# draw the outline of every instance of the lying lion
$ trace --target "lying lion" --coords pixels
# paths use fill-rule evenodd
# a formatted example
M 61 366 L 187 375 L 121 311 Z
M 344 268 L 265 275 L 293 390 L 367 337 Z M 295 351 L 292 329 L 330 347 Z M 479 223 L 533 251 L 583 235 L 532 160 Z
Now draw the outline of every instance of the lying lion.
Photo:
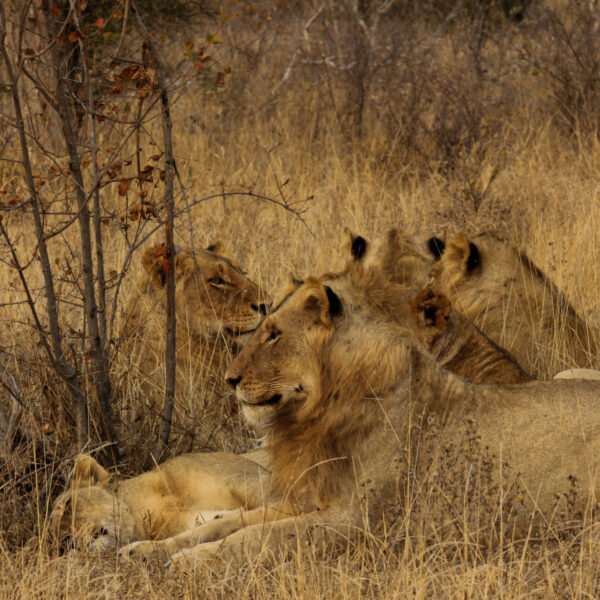
M 439 257 L 443 251 L 443 243 L 433 237 L 427 246 L 431 257 L 427 257 L 424 245 L 419 246 L 417 238 L 403 234 L 393 229 L 371 243 L 364 238 L 349 231 L 350 269 L 377 270 L 383 279 L 402 284 L 406 291 L 394 288 L 399 297 L 403 295 L 407 298 L 415 296 L 410 305 L 410 310 L 414 314 L 417 336 L 427 350 L 441 366 L 471 382 L 480 383 L 519 383 L 533 379 L 521 367 L 510 353 L 497 345 L 485 335 L 467 318 L 454 309 L 444 295 L 437 293 L 428 285 L 417 294 L 418 287 L 414 286 L 422 281 L 423 270 L 433 265 L 433 256 Z
M 376 531 L 387 515 L 398 514 L 410 482 L 437 476 L 430 457 L 440 448 L 473 437 L 486 452 L 497 489 L 503 489 L 507 476 L 522 490 L 511 518 L 514 535 L 526 534 L 535 514 L 550 520 L 575 481 L 582 494 L 576 510 L 583 510 L 597 495 L 600 463 L 600 384 L 589 381 L 530 382 L 518 385 L 473 385 L 441 369 L 421 348 L 413 329 L 414 319 L 407 303 L 398 299 L 398 287 L 377 278 L 377 273 L 350 273 L 345 277 L 322 281 L 311 279 L 293 289 L 261 324 L 227 371 L 228 382 L 235 388 L 248 421 L 269 429 L 272 504 L 198 526 L 188 540 L 205 542 L 171 556 L 172 564 L 188 565 L 220 555 L 226 558 L 254 558 L 265 549 L 271 552 L 301 546 L 323 532 L 339 531 L 345 536 L 356 527 Z M 467 488 L 471 471 L 476 472 L 478 458 L 459 455 Z
M 529 258 L 510 244 L 491 233 L 481 233 L 469 239 L 463 234 L 458 234 L 447 242 L 443 253 L 432 271 L 434 288 L 447 296 L 457 310 L 469 318 L 490 338 L 513 353 L 520 365 L 533 374 L 547 375 L 572 367 L 586 367 L 596 365 L 600 349 L 598 345 L 598 332 L 579 315 L 563 294 Z
M 426 288 L 410 302 L 410 310 L 414 318 L 414 330 L 417 337 L 436 359 L 449 369 L 475 381 L 521 381 L 526 377 L 510 356 L 495 346 L 465 318 L 453 311 L 447 299 Z M 105 524 L 114 521 L 114 499 L 108 492 L 114 487 L 114 480 L 95 462 L 93 470 L 87 466 L 93 459 L 86 457 L 79 465 L 67 496 L 77 495 L 77 503 L 70 503 L 70 511 L 62 521 L 65 531 L 73 532 L 71 525 L 76 524 L 74 531 L 97 531 L 101 529 L 115 531 L 114 540 L 119 539 L 124 544 L 134 541 L 117 527 L 108 528 Z M 177 550 L 184 544 L 193 545 L 192 541 L 184 542 L 181 538 L 193 540 L 193 529 L 182 524 L 175 527 L 178 537 L 170 539 L 169 535 L 151 535 L 153 540 L 165 538 L 162 543 L 139 541 L 147 539 L 139 533 L 135 536 L 136 542 L 124 549 L 122 554 L 152 554 L 156 552 L 168 554 Z M 213 485 L 203 490 L 214 489 L 218 491 L 209 504 L 210 509 L 224 512 L 230 508 L 230 504 L 219 504 L 217 473 L 212 473 Z M 94 493 L 89 492 L 90 478 L 81 476 L 84 471 L 94 474 L 93 480 L 110 483 L 109 491 L 95 489 Z M 363 255 L 358 256 L 353 250 L 352 266 L 358 273 L 359 265 L 367 271 L 371 269 L 380 269 L 380 265 L 372 261 L 367 265 L 361 264 Z M 199 468 L 206 469 L 206 461 L 211 460 L 210 455 L 192 455 Z M 136 511 L 142 515 L 148 511 L 147 505 L 139 506 L 129 503 L 128 514 Z M 57 503 L 53 518 L 54 523 L 63 512 L 64 495 Z M 363 237 L 355 245 L 365 251 L 371 246 Z M 400 290 L 407 301 L 415 294 L 410 290 Z M 240 504 L 252 505 L 252 498 L 244 499 L 240 497 Z M 255 452 L 246 456 L 257 461 L 262 455 Z M 73 491 L 81 488 L 80 481 L 84 482 L 85 494 Z M 96 501 L 100 496 L 107 501 L 101 504 Z M 202 498 L 203 508 L 207 507 L 204 494 Z M 292 282 L 292 290 L 298 285 Z M 97 518 L 104 524 L 99 526 Z M 221 482 L 226 487 L 228 482 Z M 126 525 L 125 530 L 132 529 Z
M 481 233 L 469 239 L 462 233 L 448 239 L 444 236 L 422 239 L 393 228 L 369 244 L 363 245 L 361 236 L 351 236 L 352 253 L 359 252 L 365 265 L 375 265 L 383 271 L 388 280 L 421 290 L 431 271 L 433 288 L 448 298 L 456 310 L 475 323 L 494 343 L 511 352 L 521 367 L 532 376 L 546 376 L 571 367 L 583 367 L 596 364 L 598 353 L 598 332 L 579 316 L 564 295 L 528 257 L 509 243 L 492 233 Z
M 266 312 L 266 305 L 261 302 L 258 288 L 225 253 L 220 243 L 195 252 L 181 251 L 175 256 L 177 330 L 175 415 L 174 420 L 175 435 L 185 424 L 185 430 L 200 436 L 200 446 L 211 445 L 219 450 L 235 436 L 225 424 L 237 407 L 230 405 L 228 411 L 223 411 L 223 402 L 230 398 L 223 382 L 223 374 L 232 354 L 237 351 L 245 335 L 256 327 Z M 126 367 L 136 375 L 128 379 L 140 388 L 133 393 L 145 403 L 134 407 L 132 421 L 140 417 L 143 410 L 152 414 L 159 413 L 164 393 L 166 331 L 165 327 L 166 295 L 165 285 L 167 264 L 164 245 L 148 247 L 141 256 L 145 274 L 138 282 L 126 305 L 122 335 L 122 355 L 128 357 L 130 364 Z M 219 431 L 220 438 L 216 439 L 213 431 Z
M 179 550 L 196 544 L 196 526 L 189 526 L 190 520 L 173 525 L 169 536 L 163 528 L 158 535 L 152 532 L 139 532 L 133 537 L 125 533 L 132 528 L 123 517 L 115 518 L 113 489 L 115 482 L 91 457 L 83 457 L 79 463 L 69 491 L 58 500 L 52 518 L 53 523 L 60 522 L 58 538 L 66 534 L 78 536 L 75 532 L 96 532 L 101 530 L 114 532 L 109 541 L 104 536 L 101 541 L 92 543 L 92 547 L 120 544 L 130 544 L 121 550 L 122 555 L 169 555 Z M 432 293 L 428 287 L 410 301 L 409 309 L 414 318 L 414 329 L 416 336 L 433 355 L 450 369 L 481 381 L 505 380 L 518 382 L 525 376 L 513 360 L 500 349 L 495 348 L 469 321 L 451 309 L 449 302 L 443 297 Z M 220 480 L 220 469 L 210 470 L 211 485 L 202 485 L 202 494 L 199 498 L 204 522 L 216 511 L 221 515 L 231 508 L 231 502 L 222 502 L 222 487 L 229 489 L 231 476 L 227 469 L 236 469 L 247 464 L 228 454 L 189 455 L 186 461 L 192 461 L 205 479 L 208 466 L 224 464 L 223 480 Z M 139 505 L 130 501 L 125 509 L 121 507 L 120 514 L 148 514 L 148 504 Z M 256 505 L 254 488 L 249 484 L 250 497 L 246 498 L 238 488 L 236 495 L 239 507 Z M 243 456 L 265 465 L 267 452 L 264 448 Z M 73 498 L 77 499 L 69 505 L 69 510 L 64 517 L 65 498 Z M 138 477 L 118 485 L 120 490 L 127 485 L 134 487 Z M 408 301 L 412 293 L 408 291 L 403 293 Z M 178 461 L 171 461 L 166 467 L 175 466 Z M 109 484 L 108 490 L 103 489 L 103 484 Z M 90 491 L 90 479 L 94 489 Z
M 158 511 L 153 493 L 138 494 L 139 482 L 158 480 L 157 475 L 144 475 L 119 483 L 88 455 L 77 459 L 74 476 L 68 491 L 57 500 L 52 516 L 52 528 L 59 540 L 68 535 L 84 542 L 87 535 L 91 548 L 103 548 L 130 544 L 121 551 L 123 555 L 168 555 L 182 548 L 194 545 L 195 526 L 194 519 L 187 517 L 154 531 L 144 529 L 150 524 L 157 525 L 162 517 L 146 517 Z M 414 318 L 414 330 L 417 338 L 450 368 L 468 372 L 473 378 L 488 381 L 502 378 L 517 381 L 522 373 L 511 358 L 495 348 L 465 319 L 452 310 L 447 300 L 426 288 L 410 302 L 409 308 Z M 268 450 L 263 448 L 245 454 L 242 458 L 224 453 L 192 454 L 171 461 L 160 467 L 160 478 L 174 471 L 181 475 L 180 479 L 195 484 L 187 488 L 186 495 L 199 488 L 193 478 L 202 477 L 201 492 L 194 507 L 188 510 L 201 516 L 201 522 L 209 521 L 214 513 L 222 515 L 233 507 L 228 495 L 231 485 L 237 486 L 235 507 L 257 507 L 255 482 L 246 471 L 249 459 L 266 467 Z M 244 489 L 232 478 L 244 468 Z M 136 515 L 143 517 L 143 527 L 134 525 Z M 481 352 L 476 365 L 470 361 L 476 357 L 478 348 Z M 115 502 L 115 489 L 121 493 L 119 502 Z M 135 491 L 131 496 L 123 491 L 129 488 Z M 178 480 L 177 490 L 184 489 Z M 187 471 L 177 468 L 183 464 Z M 264 471 L 257 470 L 264 478 Z
M 258 460 L 265 459 L 261 450 L 241 456 L 223 452 L 188 454 L 169 460 L 151 471 L 130 479 L 123 479 L 109 473 L 90 456 L 81 455 L 77 457 L 71 482 L 68 489 L 56 499 L 50 518 L 50 531 L 62 548 L 68 541 L 80 548 L 87 547 L 94 550 L 106 550 L 142 540 L 160 540 L 174 536 L 223 515 L 232 510 L 250 510 L 263 504 L 268 484 L 268 471 L 248 457 Z

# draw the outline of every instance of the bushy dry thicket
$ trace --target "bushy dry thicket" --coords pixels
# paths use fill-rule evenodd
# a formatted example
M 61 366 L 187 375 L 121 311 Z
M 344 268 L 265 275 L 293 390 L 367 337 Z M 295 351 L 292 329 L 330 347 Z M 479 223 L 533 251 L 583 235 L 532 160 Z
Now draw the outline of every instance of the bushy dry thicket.
M 597 233 L 600 222 L 600 8 L 588 0 L 359 0 L 292 2 L 176 3 L 176 16 L 140 8 L 141 18 L 152 31 L 152 47 L 128 3 L 42 2 L 9 1 L 4 8 L 7 54 L 12 64 L 25 68 L 18 81 L 35 194 L 27 180 L 8 71 L 0 57 L 0 261 L 0 397 L 0 431 L 6 435 L 0 467 L 0 588 L 2 597 L 282 597 L 540 598 L 598 597 L 599 543 L 588 521 L 576 515 L 567 528 L 550 526 L 519 543 L 501 535 L 488 545 L 479 545 L 473 523 L 492 521 L 499 505 L 473 507 L 465 497 L 453 505 L 454 535 L 446 537 L 448 499 L 438 492 L 448 468 L 418 491 L 390 539 L 364 538 L 347 549 L 275 558 L 264 564 L 175 576 L 154 565 L 134 568 L 84 553 L 55 557 L 44 531 L 46 516 L 68 473 L 70 457 L 85 443 L 88 450 L 105 447 L 104 461 L 118 460 L 122 473 L 139 472 L 158 440 L 161 415 L 150 412 L 131 424 L 132 408 L 145 402 L 120 350 L 121 310 L 141 270 L 139 259 L 143 245 L 164 241 L 170 199 L 161 91 L 167 90 L 173 133 L 173 243 L 201 248 L 219 238 L 266 293 L 274 293 L 290 272 L 303 276 L 339 267 L 343 225 L 371 236 L 394 224 L 413 232 L 498 230 L 523 248 L 589 319 L 596 320 L 600 306 Z M 86 290 L 77 181 L 59 115 L 54 70 L 57 64 L 69 69 L 65 94 L 78 150 L 94 254 L 102 241 L 102 267 L 93 253 L 93 287 L 105 322 L 100 346 L 94 344 L 85 307 Z M 49 360 L 47 296 L 31 197 L 36 196 L 57 299 L 62 368 L 73 371 L 87 423 L 84 430 L 69 378 Z M 173 431 L 168 451 L 239 449 L 237 440 L 215 442 L 194 436 L 193 409 L 210 398 L 190 385 L 180 401 L 191 416 L 187 433 Z M 50 13 L 58 30 L 68 14 L 70 20 L 58 35 L 59 64 L 36 32 Z M 98 386 L 98 356 L 103 353 L 110 388 L 111 430 Z M 475 509 L 480 519 L 466 518 Z

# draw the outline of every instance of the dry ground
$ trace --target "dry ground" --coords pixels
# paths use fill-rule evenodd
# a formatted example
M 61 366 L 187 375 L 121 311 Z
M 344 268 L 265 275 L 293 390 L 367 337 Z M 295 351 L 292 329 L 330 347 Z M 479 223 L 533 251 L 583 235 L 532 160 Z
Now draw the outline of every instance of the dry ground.
M 358 123 L 355 115 L 357 79 L 318 64 L 319 44 L 344 52 L 352 35 L 341 28 L 340 39 L 331 39 L 324 23 L 288 79 L 282 80 L 311 11 L 278 7 L 268 21 L 245 2 L 237 21 L 223 31 L 223 62 L 235 68 L 224 89 L 206 84 L 191 84 L 173 107 L 175 153 L 188 198 L 178 198 L 179 205 L 222 191 L 253 191 L 280 200 L 284 197 L 304 209 L 303 221 L 278 206 L 246 197 L 217 198 L 196 205 L 177 219 L 177 243 L 206 245 L 219 238 L 266 292 L 275 292 L 290 272 L 304 276 L 340 266 L 340 242 L 344 225 L 371 237 L 393 225 L 421 235 L 445 228 L 466 230 L 498 229 L 523 248 L 565 293 L 579 311 L 596 322 L 600 311 L 599 231 L 600 219 L 600 153 L 596 71 L 600 56 L 593 33 L 600 23 L 594 3 L 551 3 L 565 31 L 579 35 L 562 39 L 551 27 L 546 5 L 534 4 L 524 26 L 502 21 L 503 15 L 493 13 L 480 49 L 474 42 L 477 20 L 428 21 L 391 21 L 381 26 L 401 31 L 396 56 L 381 49 L 371 57 L 372 74 L 366 108 Z M 363 539 L 348 549 L 279 557 L 251 566 L 214 565 L 187 573 L 169 573 L 159 565 L 124 565 L 114 557 L 72 552 L 56 557 L 44 534 L 44 519 L 68 469 L 69 431 L 49 374 L 33 358 L 40 353 L 28 324 L 26 306 L 8 304 L 22 300 L 13 272 L 0 266 L 1 339 L 8 365 L 37 408 L 47 411 L 56 433 L 45 438 L 38 422 L 28 428 L 38 443 L 20 445 L 0 473 L 0 598 L 381 598 L 594 598 L 600 596 L 600 543 L 587 520 L 563 532 L 550 527 L 526 542 L 497 541 L 485 548 L 475 544 L 468 524 L 448 540 L 435 532 L 444 521 L 444 504 L 423 499 L 423 507 L 406 516 L 407 528 L 392 540 Z M 106 222 L 107 267 L 119 269 L 127 248 L 118 222 L 124 200 L 108 187 L 103 200 L 107 213 L 117 217 Z M 122 430 L 128 432 L 128 405 L 135 400 L 135 382 L 128 381 L 116 356 L 115 369 Z M 213 22 L 200 21 L 170 34 L 167 50 L 174 65 L 188 36 L 203 37 Z M 22 253 L 31 252 L 35 242 L 26 216 L 8 219 Z M 72 240 L 67 233 L 52 242 L 59 270 Z M 19 170 L 5 165 L 0 172 L 1 187 L 18 186 Z M 135 472 L 144 460 L 144 444 L 126 458 L 124 471 Z M 135 262 L 125 280 L 123 295 L 140 268 Z M 142 441 L 153 424 L 143 422 L 136 433 Z

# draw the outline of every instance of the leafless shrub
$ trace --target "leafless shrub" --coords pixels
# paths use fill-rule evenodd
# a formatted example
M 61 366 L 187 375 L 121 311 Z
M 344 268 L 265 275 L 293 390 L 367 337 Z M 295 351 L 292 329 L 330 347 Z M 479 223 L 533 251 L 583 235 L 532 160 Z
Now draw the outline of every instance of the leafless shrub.
M 552 101 L 547 108 L 569 132 L 590 131 L 598 131 L 600 124 L 600 41 L 598 33 L 600 29 L 600 12 L 598 6 L 593 2 L 575 1 L 568 4 L 568 11 L 557 8 L 543 8 L 536 11 L 529 30 L 530 34 L 524 41 L 521 51 L 523 57 L 531 68 L 531 75 L 543 83 L 548 90 Z

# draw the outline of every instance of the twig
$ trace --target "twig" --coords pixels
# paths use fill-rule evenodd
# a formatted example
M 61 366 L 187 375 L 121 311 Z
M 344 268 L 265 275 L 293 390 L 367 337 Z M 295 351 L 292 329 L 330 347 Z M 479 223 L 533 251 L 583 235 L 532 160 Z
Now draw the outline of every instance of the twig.
M 121 33 L 118 45 L 115 51 L 113 60 L 116 60 L 122 48 L 124 40 L 126 29 L 128 22 L 129 4 L 129 0 L 125 0 L 125 4 L 123 12 L 123 21 L 122 26 Z

